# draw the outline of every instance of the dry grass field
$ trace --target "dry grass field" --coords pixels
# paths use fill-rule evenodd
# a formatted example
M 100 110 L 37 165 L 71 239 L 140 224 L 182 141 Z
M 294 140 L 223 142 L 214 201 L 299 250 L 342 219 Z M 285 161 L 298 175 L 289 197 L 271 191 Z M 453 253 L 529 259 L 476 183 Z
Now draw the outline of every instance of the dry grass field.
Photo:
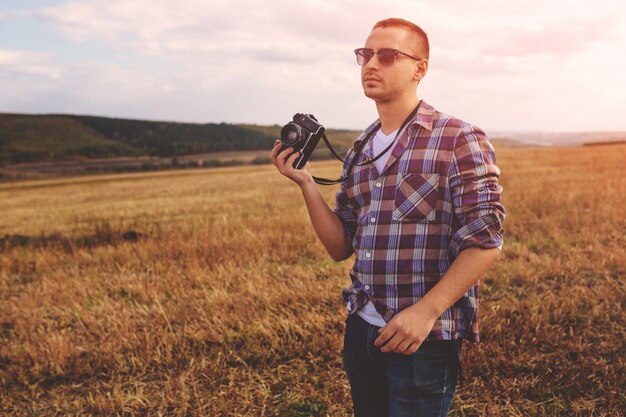
M 339 293 L 348 283 L 352 260 L 334 263 L 314 235 L 299 189 L 269 165 L 110 175 L 2 184 L 0 192 L 0 415 L 281 416 L 351 416 L 350 393 L 341 358 L 346 313 Z M 588 147 L 497 149 L 507 216 L 503 254 L 481 281 L 479 321 L 482 343 L 463 347 L 464 385 L 458 388 L 449 416 L 621 416 L 626 408 L 626 330 L 626 145 Z M 340 162 L 313 162 L 314 175 L 333 177 L 339 173 Z M 336 187 L 321 187 L 326 200 L 333 205 Z

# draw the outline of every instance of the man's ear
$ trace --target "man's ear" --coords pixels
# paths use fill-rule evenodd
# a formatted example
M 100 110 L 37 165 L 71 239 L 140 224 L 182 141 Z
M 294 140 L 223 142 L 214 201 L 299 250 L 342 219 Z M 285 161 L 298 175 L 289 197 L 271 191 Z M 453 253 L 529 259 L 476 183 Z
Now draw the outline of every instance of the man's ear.
M 426 74 L 428 67 L 428 62 L 429 61 L 425 60 L 417 63 L 415 67 L 414 72 L 413 79 L 419 82 Z

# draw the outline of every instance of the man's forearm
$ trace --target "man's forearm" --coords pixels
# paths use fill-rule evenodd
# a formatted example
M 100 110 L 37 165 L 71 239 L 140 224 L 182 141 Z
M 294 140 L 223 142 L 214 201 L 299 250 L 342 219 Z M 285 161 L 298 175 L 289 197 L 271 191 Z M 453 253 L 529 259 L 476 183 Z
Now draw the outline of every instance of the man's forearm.
M 450 267 L 437 284 L 427 292 L 424 296 L 418 303 L 428 306 L 437 318 L 464 295 L 479 279 L 500 254 L 500 250 L 496 248 L 490 249 L 483 249 L 475 247 L 468 247 L 459 254 Z
M 328 252 L 335 261 L 340 261 L 349 257 L 353 252 L 352 243 L 346 235 L 344 231 L 343 224 L 340 219 L 329 207 L 317 188 L 314 182 L 312 181 L 300 186 L 303 196 L 305 200 L 311 221 L 318 237 Z

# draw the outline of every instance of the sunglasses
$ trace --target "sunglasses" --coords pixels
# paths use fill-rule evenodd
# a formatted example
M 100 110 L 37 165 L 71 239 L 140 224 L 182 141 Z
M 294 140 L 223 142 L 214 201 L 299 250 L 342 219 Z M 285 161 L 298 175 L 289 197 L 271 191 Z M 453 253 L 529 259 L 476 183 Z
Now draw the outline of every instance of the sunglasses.
M 403 55 L 411 58 L 418 61 L 422 60 L 421 58 L 417 58 L 399 50 L 390 48 L 382 48 L 376 51 L 370 48 L 358 48 L 354 50 L 357 62 L 361 67 L 367 64 L 373 56 L 374 54 L 378 54 L 378 59 L 381 65 L 388 66 L 392 65 L 398 55 Z

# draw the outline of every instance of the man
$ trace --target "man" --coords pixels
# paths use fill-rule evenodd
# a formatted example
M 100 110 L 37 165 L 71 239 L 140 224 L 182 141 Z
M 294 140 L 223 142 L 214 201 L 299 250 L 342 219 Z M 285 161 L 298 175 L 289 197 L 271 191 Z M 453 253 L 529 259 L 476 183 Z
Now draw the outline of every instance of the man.
M 341 261 L 355 254 L 355 263 L 350 274 L 353 283 L 341 292 L 348 309 L 343 355 L 344 365 L 350 384 L 355 416 L 446 416 L 453 396 L 460 367 L 462 339 L 479 344 L 477 308 L 478 304 L 478 280 L 499 255 L 503 241 L 505 210 L 500 201 L 499 169 L 495 164 L 495 151 L 480 128 L 438 111 L 425 101 L 416 98 L 416 88 L 428 70 L 429 46 L 427 37 L 421 28 L 406 20 L 394 18 L 376 22 L 363 47 L 356 50 L 364 93 L 376 103 L 379 118 L 358 137 L 346 156 L 343 173 L 349 173 L 336 196 L 336 207 L 331 210 L 319 192 L 307 166 L 300 170 L 292 168 L 296 153 L 287 158 L 292 148 L 278 153 L 279 140 L 270 155 L 277 169 L 300 186 L 315 231 L 333 260 Z

